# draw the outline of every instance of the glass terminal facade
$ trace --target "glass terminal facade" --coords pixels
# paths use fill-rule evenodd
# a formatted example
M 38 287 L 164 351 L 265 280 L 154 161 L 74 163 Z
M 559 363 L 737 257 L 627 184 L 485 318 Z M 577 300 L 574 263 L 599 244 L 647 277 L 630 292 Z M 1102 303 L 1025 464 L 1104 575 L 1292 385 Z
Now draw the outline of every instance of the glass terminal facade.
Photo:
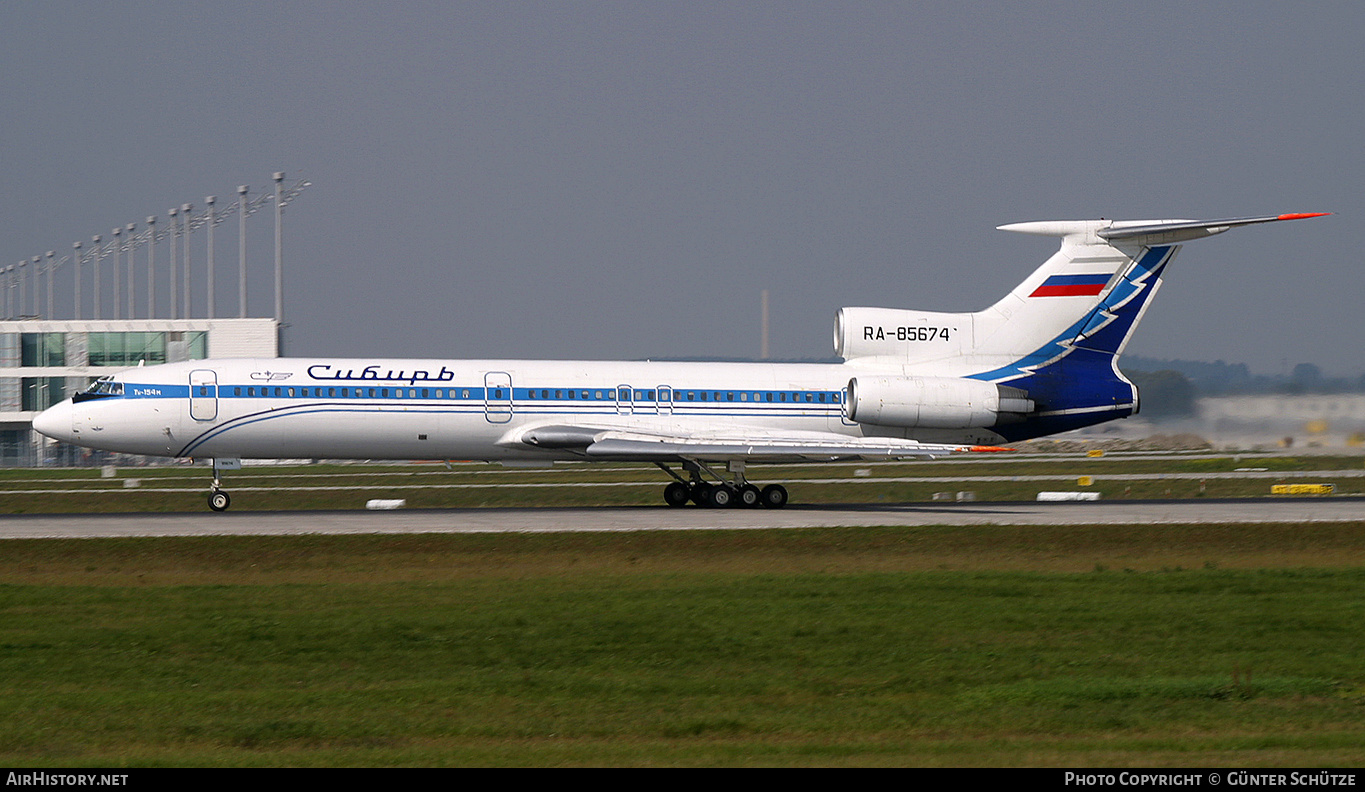
M 50 464 L 91 464 L 103 456 L 85 450 L 53 443 L 31 431 L 31 421 L 36 414 L 83 390 L 98 378 L 139 365 L 155 365 L 218 357 L 276 357 L 278 353 L 278 331 L 273 319 L 202 320 L 0 321 L 0 466 Z

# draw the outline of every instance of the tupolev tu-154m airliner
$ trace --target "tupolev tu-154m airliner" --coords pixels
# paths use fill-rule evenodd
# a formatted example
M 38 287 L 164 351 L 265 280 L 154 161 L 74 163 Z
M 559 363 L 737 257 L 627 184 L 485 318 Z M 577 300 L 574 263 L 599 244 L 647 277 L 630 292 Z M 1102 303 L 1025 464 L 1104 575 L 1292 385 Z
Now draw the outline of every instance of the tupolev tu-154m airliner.
M 247 458 L 472 459 L 533 466 L 563 460 L 654 462 L 672 478 L 662 494 L 669 505 L 782 507 L 789 497 L 782 484 L 755 485 L 747 479 L 747 463 L 915 458 L 992 450 L 1009 443 L 1097 424 L 1138 413 L 1139 391 L 1119 370 L 1118 359 L 1182 243 L 1252 224 L 1323 216 L 1315 213 L 1198 221 L 1045 221 L 1004 225 L 1002 230 L 1061 238 L 1060 249 L 1005 297 L 975 314 L 847 306 L 836 313 L 834 347 L 843 362 L 824 364 L 397 359 L 211 359 L 134 368 L 106 377 L 36 417 L 33 427 L 50 438 L 92 448 L 135 454 L 215 459 L 210 507 L 221 512 L 231 503 L 219 479 L 220 462 Z

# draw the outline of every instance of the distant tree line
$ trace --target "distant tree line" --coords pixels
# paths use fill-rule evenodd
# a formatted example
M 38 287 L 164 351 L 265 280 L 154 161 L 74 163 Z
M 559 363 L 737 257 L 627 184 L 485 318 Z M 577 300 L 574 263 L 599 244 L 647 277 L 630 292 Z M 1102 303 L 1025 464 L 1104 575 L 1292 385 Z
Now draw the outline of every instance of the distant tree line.
M 1153 372 L 1133 370 L 1124 372 L 1139 389 L 1140 413 L 1145 417 L 1156 419 L 1186 417 L 1195 415 L 1195 387 L 1189 378 L 1176 370 L 1165 369 Z
M 1138 356 L 1123 356 L 1121 366 L 1125 373 L 1169 371 L 1178 373 L 1188 379 L 1194 387 L 1196 396 L 1246 395 L 1253 394 L 1324 394 L 1365 392 L 1365 374 L 1354 378 L 1325 376 L 1317 365 L 1309 363 L 1296 364 L 1288 375 L 1253 375 L 1244 363 L 1230 364 L 1220 360 L 1213 362 L 1151 359 Z
M 1151 359 L 1138 356 L 1124 356 L 1121 360 L 1121 369 L 1139 387 L 1142 414 L 1154 418 L 1190 416 L 1194 415 L 1194 401 L 1196 397 L 1269 394 L 1329 394 L 1365 392 L 1365 375 L 1356 378 L 1326 377 L 1318 366 L 1307 362 L 1296 365 L 1288 375 L 1253 375 L 1245 363 L 1229 364 L 1221 360 L 1213 362 Z

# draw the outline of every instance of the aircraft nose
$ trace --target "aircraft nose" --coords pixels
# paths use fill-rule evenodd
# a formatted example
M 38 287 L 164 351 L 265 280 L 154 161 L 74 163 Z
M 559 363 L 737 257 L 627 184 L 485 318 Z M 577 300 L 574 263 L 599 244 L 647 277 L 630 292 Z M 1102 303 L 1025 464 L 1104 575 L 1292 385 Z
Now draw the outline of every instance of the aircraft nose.
M 54 440 L 69 441 L 71 437 L 73 404 L 69 399 L 47 409 L 34 418 L 33 428 L 40 433 Z

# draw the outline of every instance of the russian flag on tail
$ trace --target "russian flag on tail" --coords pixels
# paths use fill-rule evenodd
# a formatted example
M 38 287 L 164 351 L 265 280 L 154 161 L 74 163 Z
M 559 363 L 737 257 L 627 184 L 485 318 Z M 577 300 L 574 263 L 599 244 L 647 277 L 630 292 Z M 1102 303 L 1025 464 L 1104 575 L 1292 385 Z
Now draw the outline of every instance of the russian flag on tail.
M 1051 275 L 1029 297 L 1067 296 L 1094 296 L 1101 293 L 1111 277 L 1109 273 L 1070 275 L 1068 274 Z

